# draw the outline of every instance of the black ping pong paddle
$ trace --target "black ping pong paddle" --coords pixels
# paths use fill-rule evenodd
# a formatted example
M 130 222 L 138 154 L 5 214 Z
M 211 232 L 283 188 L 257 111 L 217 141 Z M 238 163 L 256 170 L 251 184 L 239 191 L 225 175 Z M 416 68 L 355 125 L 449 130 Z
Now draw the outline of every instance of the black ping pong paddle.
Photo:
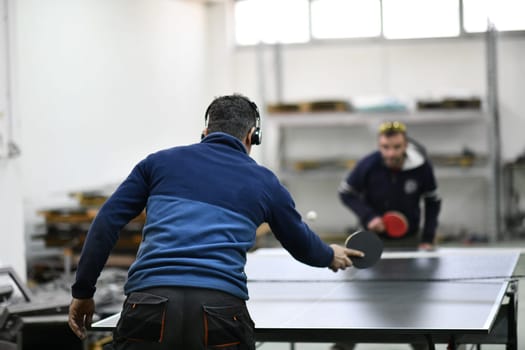
M 346 239 L 345 244 L 347 248 L 361 251 L 366 255 L 363 257 L 350 257 L 355 268 L 362 269 L 373 266 L 381 257 L 383 249 L 383 243 L 376 233 L 369 231 L 360 230 L 353 233 Z

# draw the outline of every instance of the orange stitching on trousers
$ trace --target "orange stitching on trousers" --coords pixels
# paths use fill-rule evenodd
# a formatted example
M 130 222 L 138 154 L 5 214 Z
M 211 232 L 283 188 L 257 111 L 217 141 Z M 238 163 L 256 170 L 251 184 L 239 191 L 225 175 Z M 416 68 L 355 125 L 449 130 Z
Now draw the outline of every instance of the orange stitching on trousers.
M 208 346 L 208 325 L 207 318 L 205 313 L 203 313 L 204 323 L 204 345 L 207 346 Z
M 228 347 L 235 345 L 239 345 L 242 343 L 239 341 L 234 342 L 228 343 L 217 345 L 212 346 L 215 348 L 219 348 Z
M 162 316 L 161 327 L 159 342 L 160 343 L 162 342 L 164 333 L 165 325 L 166 312 L 166 308 L 164 308 Z

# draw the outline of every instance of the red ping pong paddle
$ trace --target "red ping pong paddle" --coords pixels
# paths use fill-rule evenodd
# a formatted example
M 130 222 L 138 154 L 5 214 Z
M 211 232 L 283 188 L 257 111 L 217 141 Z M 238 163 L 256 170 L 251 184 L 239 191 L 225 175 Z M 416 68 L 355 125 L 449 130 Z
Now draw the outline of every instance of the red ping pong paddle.
M 383 249 L 383 243 L 376 233 L 369 231 L 357 231 L 352 234 L 346 239 L 345 244 L 346 248 L 362 251 L 365 256 L 363 257 L 350 257 L 352 263 L 355 268 L 362 269 L 373 266 L 381 257 Z
M 389 237 L 395 238 L 399 238 L 404 236 L 408 231 L 408 222 L 405 216 L 401 212 L 395 211 L 388 211 L 383 215 L 382 219 L 385 227 L 385 231 Z

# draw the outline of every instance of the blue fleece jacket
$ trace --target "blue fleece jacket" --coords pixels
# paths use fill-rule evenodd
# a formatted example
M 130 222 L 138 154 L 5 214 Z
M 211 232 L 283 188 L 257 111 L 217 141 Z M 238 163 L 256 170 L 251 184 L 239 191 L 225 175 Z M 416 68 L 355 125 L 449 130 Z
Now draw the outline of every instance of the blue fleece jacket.
M 166 149 L 150 155 L 139 163 L 101 208 L 89 229 L 78 266 L 75 282 L 72 287 L 72 295 L 76 298 L 88 298 L 93 296 L 97 279 L 116 241 L 122 227 L 146 208 L 146 221 L 136 259 L 130 267 L 124 290 L 126 294 L 146 288 L 158 286 L 178 286 L 199 287 L 220 290 L 248 300 L 247 279 L 244 270 L 247 252 L 255 243 L 255 233 L 258 226 L 264 222 L 268 223 L 276 237 L 295 259 L 312 266 L 323 267 L 329 266 L 333 258 L 333 251 L 302 220 L 290 195 L 271 171 L 259 165 L 248 155 L 244 146 L 239 140 L 225 133 L 212 133 L 197 144 Z
M 432 243 L 435 236 L 441 204 L 441 200 L 437 193 L 437 185 L 431 164 L 415 146 L 409 144 L 406 155 L 405 163 L 402 169 L 396 170 L 391 169 L 386 166 L 379 151 L 374 152 L 363 158 L 349 174 L 339 187 L 339 194 L 341 201 L 358 216 L 363 227 L 367 227 L 368 223 L 376 216 L 382 216 L 385 212 L 393 210 L 402 212 L 407 218 L 409 230 L 405 238 L 419 233 L 421 217 L 420 202 L 423 201 L 425 205 L 425 217 L 421 241 L 427 243 Z

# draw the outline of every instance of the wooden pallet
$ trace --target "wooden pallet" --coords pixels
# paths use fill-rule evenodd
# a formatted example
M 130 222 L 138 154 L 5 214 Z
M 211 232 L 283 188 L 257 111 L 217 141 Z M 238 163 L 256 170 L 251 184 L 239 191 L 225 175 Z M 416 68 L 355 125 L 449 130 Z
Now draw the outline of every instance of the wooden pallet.
M 417 110 L 439 110 L 460 109 L 474 109 L 478 110 L 481 109 L 481 100 L 478 98 L 465 99 L 455 98 L 445 98 L 441 100 L 421 100 L 417 101 Z
M 350 102 L 345 100 L 320 100 L 316 101 L 309 101 L 294 103 L 287 103 L 271 104 L 267 105 L 267 112 L 271 114 L 280 113 L 304 113 L 327 112 L 340 112 L 351 111 L 352 109 Z
M 314 159 L 310 160 L 300 160 L 293 162 L 292 166 L 293 170 L 298 172 L 314 170 L 333 169 L 351 169 L 356 165 L 357 160 L 353 159 Z

